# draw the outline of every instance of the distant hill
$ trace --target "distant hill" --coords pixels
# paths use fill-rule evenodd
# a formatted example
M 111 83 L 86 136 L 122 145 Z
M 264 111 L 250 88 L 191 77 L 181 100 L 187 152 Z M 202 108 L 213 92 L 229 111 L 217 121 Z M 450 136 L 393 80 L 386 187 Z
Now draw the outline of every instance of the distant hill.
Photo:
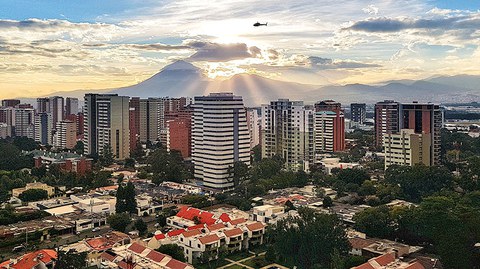
M 144 98 L 151 97 L 161 97 L 168 96 L 172 97 L 205 95 L 211 92 L 231 92 L 243 96 L 246 106 L 256 106 L 280 98 L 286 98 L 298 100 L 304 100 L 307 104 L 324 99 L 333 99 L 346 104 L 353 102 L 373 103 L 384 100 L 393 100 L 406 102 L 416 100 L 422 102 L 449 103 L 463 103 L 480 101 L 480 76 L 467 75 L 445 76 L 438 76 L 416 81 L 412 80 L 397 80 L 387 81 L 373 85 L 357 84 L 319 86 L 291 82 L 279 81 L 252 74 L 239 74 L 221 81 L 211 79 L 204 75 L 203 70 L 190 63 L 181 60 L 165 66 L 162 70 L 143 82 L 131 86 L 114 89 L 94 90 L 81 90 L 70 92 L 59 92 L 52 94 L 82 98 L 85 93 L 94 92 L 101 92 L 116 93 L 120 95 L 133 96 Z

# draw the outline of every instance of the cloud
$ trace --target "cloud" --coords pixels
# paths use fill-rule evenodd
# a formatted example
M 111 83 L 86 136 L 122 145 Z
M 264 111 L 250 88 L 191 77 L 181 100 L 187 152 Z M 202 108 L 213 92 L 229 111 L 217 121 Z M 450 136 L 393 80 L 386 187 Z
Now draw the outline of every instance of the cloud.
M 370 5 L 367 7 L 362 9 L 363 12 L 371 15 L 377 15 L 379 11 L 379 8 L 374 5 Z
M 452 17 L 446 17 L 430 19 L 392 18 L 372 18 L 355 22 L 350 26 L 342 29 L 347 30 L 366 32 L 374 33 L 379 32 L 388 33 L 393 32 L 397 32 L 410 29 L 433 30 L 440 30 L 444 31 L 451 30 L 472 30 L 476 31 L 476 29 L 480 28 L 480 15 L 463 15 Z
M 190 46 L 184 45 L 169 45 L 158 43 L 154 43 L 152 44 L 125 44 L 121 46 L 123 47 L 133 49 L 141 50 L 154 51 L 164 52 L 169 51 L 190 50 L 191 48 Z
M 211 42 L 192 40 L 184 43 L 191 48 L 197 50 L 194 54 L 189 57 L 190 60 L 197 61 L 228 61 L 249 58 L 253 58 L 258 57 L 261 52 L 258 47 L 249 47 L 244 43 L 238 43 L 224 44 Z

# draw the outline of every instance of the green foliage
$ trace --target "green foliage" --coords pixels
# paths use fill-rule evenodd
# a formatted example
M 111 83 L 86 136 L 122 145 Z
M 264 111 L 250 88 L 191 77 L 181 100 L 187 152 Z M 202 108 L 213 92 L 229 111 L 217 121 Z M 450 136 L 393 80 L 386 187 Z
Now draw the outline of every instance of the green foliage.
M 76 145 L 74 146 L 73 150 L 76 154 L 80 155 L 84 153 L 84 143 L 81 141 L 77 141 Z
M 9 206 L 4 207 L 6 208 L 0 209 L 0 225 L 7 225 L 15 223 L 22 221 L 23 222 L 31 220 L 39 219 L 48 216 L 50 216 L 50 214 L 44 211 L 40 211 L 40 210 L 32 212 L 24 213 L 15 213 L 14 209 Z
M 388 237 L 393 233 L 392 220 L 388 207 L 384 206 L 379 206 L 381 207 L 368 208 L 354 215 L 355 227 L 356 229 L 362 232 L 364 232 L 370 236 L 383 238 Z
M 164 181 L 181 182 L 191 177 L 191 174 L 188 167 L 184 163 L 183 159 L 179 151 L 172 151 L 168 152 L 165 148 L 158 148 L 148 158 L 147 162 L 149 166 L 149 170 L 153 173 L 153 181 L 155 184 L 159 184 Z
M 125 161 L 124 167 L 127 168 L 134 168 L 135 166 L 135 159 L 131 158 L 126 158 Z
M 127 186 L 122 186 L 124 185 L 120 184 L 117 190 L 116 197 L 116 213 L 122 213 L 127 212 L 131 214 L 136 214 L 137 212 L 137 205 L 135 197 L 136 196 L 135 192 L 135 188 L 132 182 L 129 181 L 126 185 Z
M 428 196 L 445 189 L 451 189 L 454 181 L 452 174 L 445 167 L 429 167 L 421 165 L 412 166 L 390 166 L 385 173 L 385 181 L 390 184 L 400 186 L 404 198 L 409 201 L 418 202 L 424 197 Z
M 166 245 L 162 245 L 156 250 L 159 251 L 161 253 L 169 255 L 173 258 L 180 261 L 184 262 L 186 261 L 183 250 L 181 247 L 175 244 L 164 244 Z
M 234 162 L 233 168 L 231 165 L 229 168 L 231 177 L 234 183 L 234 186 L 237 186 L 242 182 L 249 179 L 249 169 L 248 165 L 243 162 L 239 161 Z
M 329 267 L 332 265 L 334 252 L 341 256 L 345 256 L 349 248 L 349 244 L 346 237 L 344 228 L 336 216 L 317 213 L 309 208 L 301 208 L 299 211 L 300 217 L 288 217 L 279 221 L 275 224 L 268 227 L 267 234 L 268 243 L 270 246 L 268 255 L 270 260 L 274 257 L 288 264 L 294 264 L 301 268 L 317 268 L 317 266 Z M 292 250 L 295 250 L 295 255 L 292 255 Z
M 113 229 L 121 232 L 125 232 L 127 227 L 131 222 L 130 216 L 126 213 L 118 213 L 114 214 L 108 215 L 107 222 L 110 226 Z
M 48 193 L 46 190 L 40 189 L 28 189 L 20 194 L 19 197 L 23 202 L 27 202 L 43 200 L 48 198 Z
M 182 198 L 182 203 L 185 204 L 192 205 L 193 207 L 200 208 L 205 207 L 211 205 L 208 201 L 208 197 L 203 195 L 187 195 L 183 197 Z
M 13 138 L 13 145 L 21 151 L 32 151 L 39 148 L 39 143 L 37 142 L 33 139 L 25 137 L 17 137 Z
M 259 144 L 252 148 L 252 163 L 254 163 L 259 162 L 262 158 L 262 153 L 261 144 Z
M 323 199 L 323 206 L 324 208 L 328 208 L 332 206 L 333 206 L 333 201 L 330 196 L 325 196 Z
M 142 236 L 146 235 L 148 231 L 148 227 L 146 223 L 143 221 L 144 220 L 140 218 L 136 220 L 134 224 L 135 228 L 139 231 L 140 236 Z
M 362 185 L 364 181 L 370 179 L 369 175 L 366 170 L 356 168 L 352 169 L 348 168 L 349 169 L 332 169 L 332 173 L 336 176 L 337 180 L 344 182 L 348 184 L 349 183 L 357 184 L 358 186 Z
M 23 168 L 30 168 L 34 165 L 33 161 L 33 157 L 29 155 L 25 155 L 21 152 L 21 148 L 14 143 L 10 143 L 6 140 L 0 140 L 0 170 L 12 171 L 19 170 Z M 28 144 L 27 146 L 24 148 L 28 148 Z
M 111 145 L 107 145 L 107 144 L 103 146 L 102 152 L 99 157 L 100 164 L 105 167 L 112 165 L 114 162 L 114 157 L 115 159 Z
M 58 251 L 58 258 L 55 264 L 54 269 L 84 269 L 88 267 L 86 263 L 87 256 L 87 252 L 81 252 L 79 253 L 74 250 L 69 250 L 68 252 L 62 251 Z

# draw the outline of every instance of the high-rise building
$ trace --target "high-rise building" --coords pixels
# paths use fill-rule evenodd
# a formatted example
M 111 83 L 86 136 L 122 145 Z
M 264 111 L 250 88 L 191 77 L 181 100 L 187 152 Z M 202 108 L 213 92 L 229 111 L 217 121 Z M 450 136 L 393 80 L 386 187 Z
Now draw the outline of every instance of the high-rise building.
M 77 115 L 79 112 L 79 101 L 77 98 L 67 97 L 65 100 L 65 116 L 72 115 Z
M 150 98 L 146 99 L 140 99 L 139 102 L 139 138 L 142 143 L 150 142 L 153 143 L 160 141 L 161 131 L 164 127 L 164 100 L 161 98 Z
M 34 120 L 35 110 L 29 105 L 25 104 L 21 104 L 16 106 L 14 110 L 14 132 L 15 136 L 22 137 L 27 137 L 33 139 L 35 138 L 35 127 Z
M 250 137 L 250 147 L 251 149 L 260 144 L 261 140 L 261 109 L 257 108 L 252 108 L 247 110 L 247 123 L 249 131 Z
M 14 107 L 20 104 L 20 100 L 16 99 L 5 99 L 3 100 L 2 101 L 2 107 Z
M 104 146 L 110 146 L 116 159 L 124 159 L 129 157 L 130 151 L 129 122 L 129 97 L 121 96 L 114 94 L 86 94 L 85 99 L 84 115 L 85 117 L 84 136 L 85 154 L 101 154 Z
M 326 100 L 315 103 L 316 129 L 315 128 L 316 138 L 315 142 L 325 146 L 318 146 L 318 149 L 324 148 L 325 150 L 333 152 L 344 151 L 345 149 L 345 121 L 343 108 L 341 108 L 341 104 L 332 100 Z
M 177 117 L 173 117 L 172 113 L 169 114 L 169 120 L 167 120 L 167 150 L 175 150 L 179 151 L 184 159 L 191 158 L 191 149 L 192 117 L 193 111 L 188 109 L 184 109 L 175 113 Z
M 136 97 L 131 97 L 129 105 L 130 109 L 129 114 L 129 118 L 130 124 L 129 122 L 130 132 L 130 149 L 131 151 L 135 150 L 137 146 L 137 142 L 139 141 L 140 121 L 140 98 Z
M 383 140 L 386 134 L 391 134 L 396 133 L 400 131 L 399 124 L 399 103 L 391 100 L 384 100 L 386 101 L 376 103 L 374 115 L 375 125 L 374 129 L 375 133 L 375 142 L 377 147 L 382 147 L 384 143 L 383 144 Z
M 235 162 L 240 161 L 250 166 L 250 145 L 249 136 L 246 118 L 246 111 L 244 106 L 242 97 L 233 95 L 232 93 L 211 93 L 210 95 L 195 97 L 192 132 L 192 159 L 194 166 L 194 172 L 195 178 L 202 180 L 205 186 L 220 189 L 230 188 L 234 186 L 233 177 L 231 170 Z
M 300 169 L 307 170 L 309 165 L 313 160 L 313 109 L 304 106 L 303 101 L 291 101 L 287 99 L 280 99 L 277 101 L 272 101 L 267 105 L 262 105 L 262 125 L 261 129 L 262 145 L 262 158 L 272 157 L 276 155 L 283 158 L 288 169 L 296 170 Z
M 53 127 L 53 129 L 56 129 L 57 123 L 63 120 L 65 112 L 64 111 L 65 105 L 64 98 L 59 96 L 54 96 L 49 98 L 49 108 L 47 112 L 51 113 L 52 117 Z
M 385 169 L 392 165 L 405 165 L 412 166 L 416 164 L 422 164 L 428 166 L 432 165 L 433 163 L 431 151 L 432 145 L 432 136 L 428 133 L 417 133 L 412 129 L 401 129 L 399 133 L 391 134 L 386 134 L 384 138 L 385 160 Z
M 75 121 L 67 120 L 63 120 L 57 124 L 57 129 L 53 138 L 53 145 L 55 148 L 62 149 L 72 149 L 75 147 L 76 143 L 77 130 L 77 126 Z
M 412 129 L 417 134 L 429 135 L 432 142 L 429 151 L 431 156 L 430 159 L 430 165 L 438 165 L 440 162 L 440 147 L 441 143 L 440 136 L 440 132 L 442 125 L 442 114 L 439 105 L 428 103 L 422 103 L 415 102 L 411 103 L 402 103 L 399 108 L 399 114 L 400 118 L 399 123 L 399 129 Z
M 46 113 L 50 112 L 49 102 L 49 98 L 47 97 L 43 98 L 37 98 L 37 105 L 36 110 L 37 108 L 37 113 Z
M 364 123 L 366 119 L 366 104 L 364 103 L 352 103 L 351 106 L 351 120 L 356 123 L 360 124 L 364 124 Z
M 52 145 L 52 139 L 53 133 L 52 126 L 52 121 L 53 121 L 51 113 L 41 112 L 43 113 L 37 113 L 35 116 L 35 122 L 34 120 L 35 128 L 35 141 L 36 141 L 43 145 Z

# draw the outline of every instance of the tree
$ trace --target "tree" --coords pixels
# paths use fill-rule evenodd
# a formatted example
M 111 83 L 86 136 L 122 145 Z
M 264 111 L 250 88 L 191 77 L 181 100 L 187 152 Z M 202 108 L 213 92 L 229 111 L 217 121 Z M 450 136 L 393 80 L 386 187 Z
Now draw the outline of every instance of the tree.
M 115 207 L 116 213 L 122 213 L 127 211 L 126 207 L 125 196 L 125 190 L 122 184 L 121 183 L 118 187 L 116 194 L 116 205 Z
M 148 231 L 148 227 L 146 223 L 143 221 L 144 220 L 140 218 L 136 220 L 134 226 L 135 224 L 135 228 L 139 231 L 140 236 L 141 236 L 145 235 Z
M 74 146 L 73 150 L 75 153 L 80 155 L 84 153 L 84 143 L 81 141 L 77 141 L 76 145 Z
M 104 167 L 112 165 L 114 162 L 114 156 L 112 148 L 110 144 L 105 144 L 103 147 L 101 155 L 99 156 L 99 160 L 102 166 L 104 166 Z
M 365 232 L 368 236 L 384 238 L 389 236 L 393 233 L 392 220 L 388 207 L 384 206 L 380 206 L 378 207 L 368 208 L 356 214 L 353 219 L 355 222 L 355 228 L 362 232 Z
M 147 161 L 149 168 L 154 175 L 153 180 L 155 184 L 159 184 L 164 181 L 168 181 L 181 182 L 186 179 L 190 177 L 190 173 L 184 162 L 180 152 L 173 150 L 169 152 L 164 148 L 158 148 L 150 155 Z
M 135 188 L 132 182 L 130 181 L 126 184 L 124 195 L 125 202 L 125 206 L 126 212 L 128 212 L 131 214 L 136 214 L 137 212 L 137 204 L 136 199 Z
M 296 265 L 300 268 L 329 267 L 333 265 L 333 259 L 335 252 L 342 256 L 346 255 L 349 248 L 349 244 L 346 238 L 345 229 L 336 216 L 332 215 L 318 213 L 311 209 L 305 208 L 299 209 L 299 216 L 289 216 L 268 227 L 267 234 L 267 241 L 270 246 L 268 256 L 271 257 L 275 256 L 281 261 Z M 293 248 L 297 252 L 292 256 Z M 316 242 L 314 245 L 310 242 Z
M 259 162 L 262 158 L 262 153 L 261 144 L 259 144 L 252 148 L 252 163 L 254 163 Z
M 43 200 L 48 198 L 48 193 L 46 190 L 40 189 L 28 189 L 20 194 L 19 197 L 23 202 L 27 202 Z
M 87 256 L 87 252 L 83 252 L 79 253 L 72 249 L 67 252 L 63 251 L 58 251 L 58 258 L 56 262 L 55 263 L 54 269 L 83 269 L 87 268 L 86 260 Z
M 333 206 L 333 201 L 330 196 L 325 196 L 323 199 L 323 206 L 324 208 L 328 208 L 332 206 Z
M 127 168 L 134 168 L 135 166 L 135 159 L 131 158 L 126 158 L 125 161 L 124 167 Z
M 368 172 L 362 169 L 355 168 L 353 169 L 347 168 L 349 169 L 332 169 L 332 173 L 338 178 L 336 179 L 345 183 L 353 183 L 358 185 L 359 186 L 366 180 L 370 179 Z
M 112 214 L 107 218 L 107 222 L 110 226 L 113 229 L 121 232 L 125 232 L 127 227 L 131 222 L 130 216 L 126 213 L 115 213 L 117 214 Z
M 169 255 L 173 258 L 180 261 L 184 262 L 186 261 L 183 250 L 181 247 L 175 244 L 164 244 L 166 245 L 161 245 L 157 250 L 158 252 Z
M 248 165 L 241 161 L 235 161 L 233 165 L 234 166 L 229 166 L 229 171 L 235 187 L 239 185 L 241 183 L 249 178 L 249 169 Z

